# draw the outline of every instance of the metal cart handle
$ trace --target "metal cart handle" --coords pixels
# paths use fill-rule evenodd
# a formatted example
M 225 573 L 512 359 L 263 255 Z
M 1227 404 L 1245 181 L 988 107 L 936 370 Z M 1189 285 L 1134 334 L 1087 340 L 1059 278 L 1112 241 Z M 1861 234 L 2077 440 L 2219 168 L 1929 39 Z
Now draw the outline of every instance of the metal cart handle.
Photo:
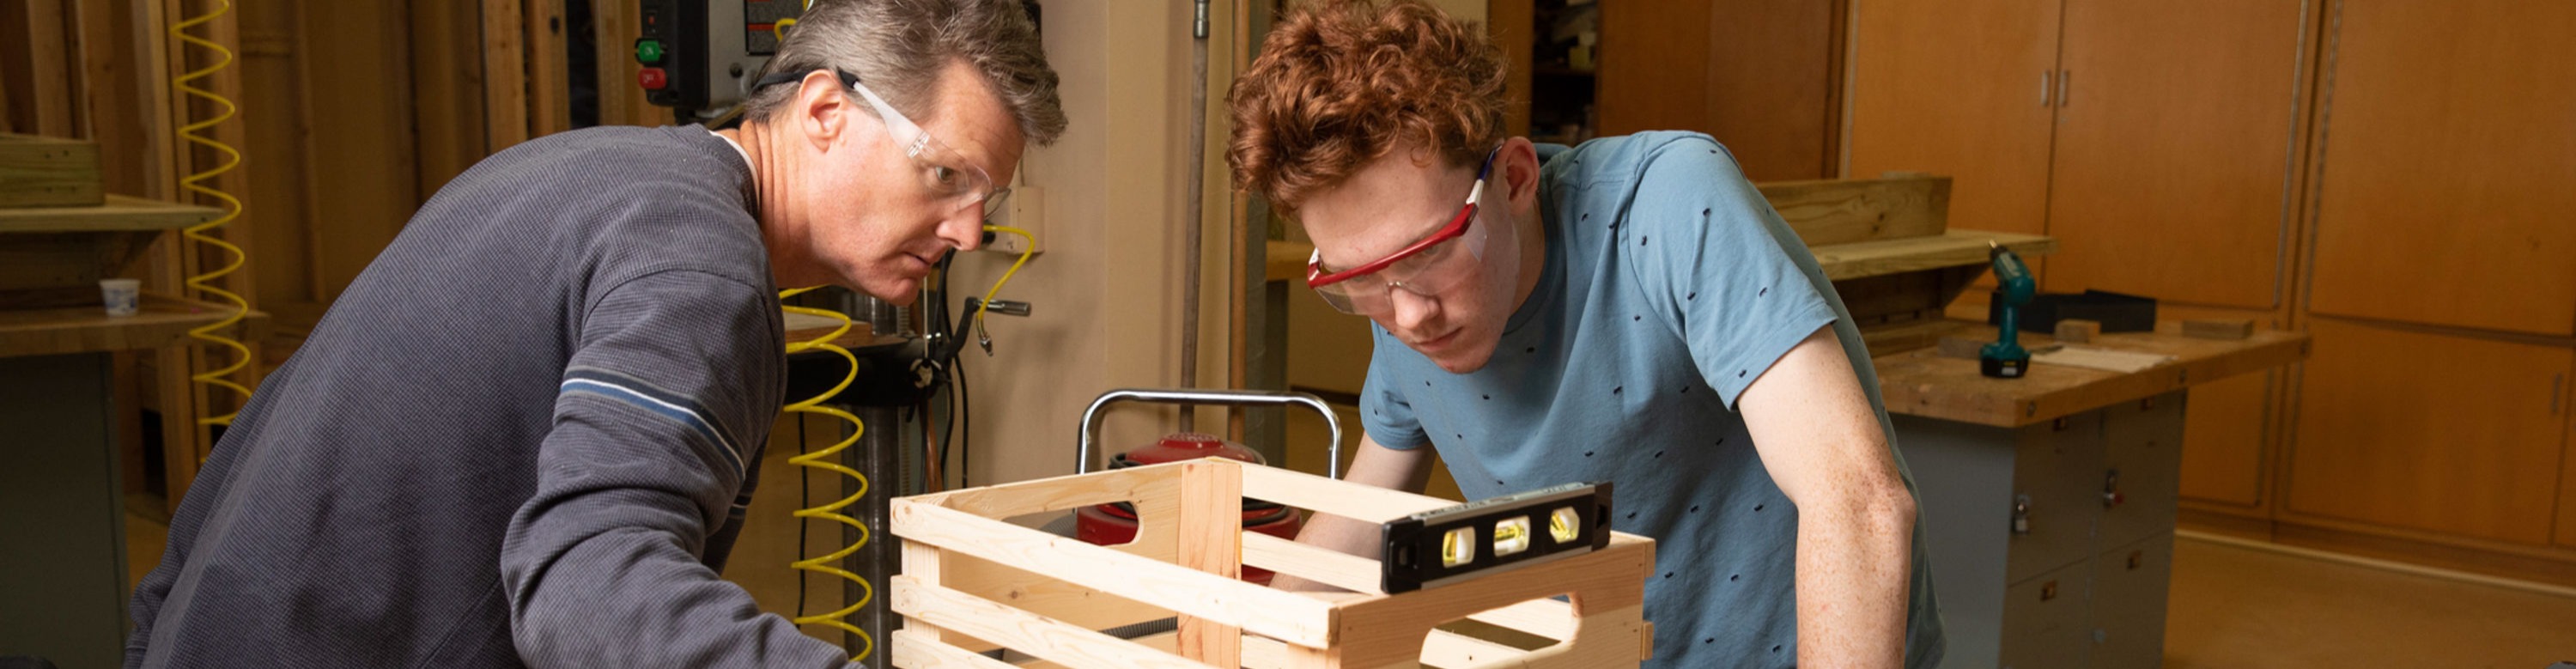
M 1094 445 L 1099 436 L 1101 414 L 1108 405 L 1123 401 L 1138 401 L 1181 405 L 1185 407 L 1203 404 L 1249 406 L 1274 405 L 1299 405 L 1312 409 L 1325 419 L 1330 436 L 1327 475 L 1338 480 L 1341 475 L 1342 430 L 1337 416 L 1322 399 L 1306 393 L 1258 390 L 1183 390 L 1117 389 L 1102 394 L 1087 408 L 1082 418 L 1076 473 L 1088 473 L 1093 459 Z

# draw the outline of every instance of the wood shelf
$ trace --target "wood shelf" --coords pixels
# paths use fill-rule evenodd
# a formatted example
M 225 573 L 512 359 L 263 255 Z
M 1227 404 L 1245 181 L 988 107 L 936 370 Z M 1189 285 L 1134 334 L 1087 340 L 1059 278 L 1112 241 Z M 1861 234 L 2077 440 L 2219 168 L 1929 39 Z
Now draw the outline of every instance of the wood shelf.
M 105 204 L 99 206 L 0 208 L 0 233 L 63 232 L 107 232 L 154 231 L 179 228 L 210 221 L 222 214 L 221 210 L 209 207 L 172 203 L 120 195 L 105 195 Z
M 1958 266 L 1981 265 L 1989 262 L 1989 243 L 2006 247 L 2026 259 L 2054 253 L 2059 247 L 2055 239 L 2039 235 L 1952 229 L 1940 235 L 1812 247 L 1811 251 L 1827 277 L 1836 281 Z
M 153 349 L 185 341 L 189 330 L 224 320 L 230 312 L 229 306 L 148 292 L 143 294 L 138 315 L 112 318 L 98 305 L 40 309 L 0 310 L 0 356 L 51 355 Z M 269 315 L 253 310 L 227 334 L 246 343 L 264 339 L 269 326 Z

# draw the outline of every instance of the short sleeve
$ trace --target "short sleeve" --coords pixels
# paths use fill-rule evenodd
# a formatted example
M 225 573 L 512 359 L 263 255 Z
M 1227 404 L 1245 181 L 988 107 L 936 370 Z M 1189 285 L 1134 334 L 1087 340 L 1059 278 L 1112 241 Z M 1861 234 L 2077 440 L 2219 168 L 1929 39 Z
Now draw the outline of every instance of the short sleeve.
M 1361 423 L 1368 436 L 1380 445 L 1397 450 L 1410 450 L 1428 443 L 1428 439 L 1404 391 L 1402 381 L 1405 377 L 1397 371 L 1399 357 L 1411 352 L 1402 342 L 1391 336 L 1382 328 L 1372 324 L 1372 356 L 1360 396 Z
M 1814 331 L 1836 321 L 1836 312 L 1806 268 L 1815 265 L 1803 242 L 1780 219 L 1722 146 L 1704 136 L 1688 135 L 1656 147 L 1642 164 L 1636 194 L 1617 241 L 1650 311 L 1683 338 L 1698 371 L 1730 407 L 1767 368 Z

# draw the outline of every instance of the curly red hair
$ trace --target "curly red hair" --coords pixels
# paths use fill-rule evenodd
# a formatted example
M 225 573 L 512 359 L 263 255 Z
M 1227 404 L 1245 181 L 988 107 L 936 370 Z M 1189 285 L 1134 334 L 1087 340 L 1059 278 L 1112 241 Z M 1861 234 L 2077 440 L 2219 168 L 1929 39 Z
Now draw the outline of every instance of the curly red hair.
M 1309 194 L 1338 184 L 1363 165 L 1406 143 L 1433 151 L 1450 166 L 1473 165 L 1503 137 L 1506 63 L 1478 25 L 1454 19 L 1419 0 L 1397 0 L 1381 5 L 1371 0 L 1330 0 L 1295 7 L 1267 36 L 1260 55 L 1227 93 L 1234 125 L 1227 154 L 1235 189 L 1258 193 L 1290 211 Z

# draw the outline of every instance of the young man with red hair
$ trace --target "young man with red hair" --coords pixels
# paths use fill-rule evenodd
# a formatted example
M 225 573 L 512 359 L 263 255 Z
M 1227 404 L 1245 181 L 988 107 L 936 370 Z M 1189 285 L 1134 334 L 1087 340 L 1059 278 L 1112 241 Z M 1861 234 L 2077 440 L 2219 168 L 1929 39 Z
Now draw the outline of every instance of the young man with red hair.
M 1579 481 L 1614 481 L 1614 528 L 1659 540 L 1645 611 L 1657 627 L 1653 666 L 1935 666 L 1944 650 L 1911 487 L 1862 342 L 1841 302 L 1809 253 L 1713 139 L 1697 133 L 1655 132 L 1554 147 L 1502 135 L 1504 64 L 1481 30 L 1414 0 L 1303 5 L 1282 18 L 1229 96 L 1235 127 L 1228 154 L 1238 188 L 1259 193 L 1293 217 L 1317 244 L 1306 283 L 1336 309 L 1372 319 L 1376 346 L 1360 401 L 1366 435 L 1347 479 L 1388 487 L 1412 486 L 1436 449 L 1471 498 Z M 1321 516 L 1300 540 L 1359 554 L 1373 551 L 1374 527 Z

